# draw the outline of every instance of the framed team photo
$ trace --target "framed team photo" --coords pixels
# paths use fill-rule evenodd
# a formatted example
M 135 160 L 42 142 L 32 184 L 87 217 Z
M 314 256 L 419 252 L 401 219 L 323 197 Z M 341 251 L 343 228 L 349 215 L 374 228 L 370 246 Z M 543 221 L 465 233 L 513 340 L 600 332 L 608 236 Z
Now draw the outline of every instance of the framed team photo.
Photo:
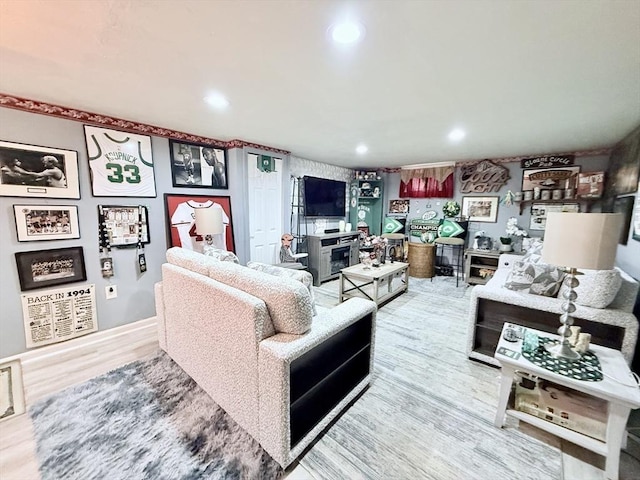
M 98 205 L 98 211 L 112 247 L 117 247 L 136 246 L 138 242 L 139 236 L 142 244 L 146 244 L 150 242 L 148 225 L 148 215 L 147 208 L 141 205 L 135 206 L 107 205 Z
M 42 250 L 15 253 L 20 286 L 22 291 L 30 290 L 82 281 L 86 281 L 86 272 L 83 251 L 83 247 L 70 247 L 58 249 Z
M 80 191 L 78 173 L 78 159 L 76 151 L 30 145 L 4 141 L 0 141 L 0 196 L 80 199 Z
M 203 236 L 198 234 L 195 222 L 195 208 L 217 208 L 222 209 L 222 216 L 224 233 L 217 235 L 213 235 L 213 245 L 218 248 L 235 253 L 230 196 L 206 196 L 175 194 L 164 194 L 167 219 L 167 247 L 180 247 L 202 253 L 204 240 Z
M 226 149 L 215 147 L 181 142 L 170 140 L 169 144 L 170 148 L 172 179 L 174 187 L 186 187 L 222 189 L 228 189 Z
M 85 138 L 89 163 L 93 197 L 156 197 L 154 169 L 150 136 L 131 133 L 99 127 L 84 125 Z
M 0 364 L 0 421 L 25 413 L 25 406 L 23 386 L 21 363 L 20 358 L 15 360 L 7 361 Z
M 74 205 L 13 205 L 18 242 L 24 242 L 48 240 L 57 240 L 76 239 L 80 238 L 79 224 L 78 219 L 78 207 Z

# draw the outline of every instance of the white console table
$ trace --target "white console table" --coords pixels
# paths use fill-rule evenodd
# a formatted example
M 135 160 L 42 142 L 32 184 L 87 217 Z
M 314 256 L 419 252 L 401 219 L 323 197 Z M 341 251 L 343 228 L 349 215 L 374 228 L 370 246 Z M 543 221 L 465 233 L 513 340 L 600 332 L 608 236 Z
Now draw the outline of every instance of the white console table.
M 522 339 L 515 342 L 508 342 L 502 334 L 494 356 L 501 366 L 501 380 L 499 401 L 495 421 L 497 428 L 504 425 L 505 414 L 509 415 L 606 457 L 605 477 L 611 480 L 618 480 L 620 450 L 623 444 L 630 409 L 640 408 L 640 389 L 636 386 L 626 362 L 620 351 L 592 344 L 590 349 L 599 359 L 604 377 L 601 381 L 582 381 L 551 372 L 531 362 L 521 355 Z M 604 442 L 527 413 L 508 408 L 512 384 L 517 371 L 547 380 L 607 401 L 608 406 L 606 438 Z M 536 330 L 526 329 L 542 337 L 556 338 L 559 336 Z M 510 324 L 505 324 L 503 328 L 503 333 Z

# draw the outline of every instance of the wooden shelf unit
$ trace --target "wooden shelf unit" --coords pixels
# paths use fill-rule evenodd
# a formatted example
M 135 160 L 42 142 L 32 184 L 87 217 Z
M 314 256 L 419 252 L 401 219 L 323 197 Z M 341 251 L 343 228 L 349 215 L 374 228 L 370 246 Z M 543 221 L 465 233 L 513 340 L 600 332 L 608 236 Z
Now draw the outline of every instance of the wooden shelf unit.
M 499 262 L 499 257 L 501 252 L 496 250 L 486 251 L 481 250 L 467 249 L 465 252 L 465 281 L 469 284 L 486 284 L 493 274 L 483 277 L 479 273 L 481 269 L 489 270 L 493 272 L 497 270 Z
M 518 202 L 520 215 L 522 216 L 525 205 L 538 204 L 586 204 L 586 212 L 589 212 L 592 204 L 601 200 L 602 199 L 590 198 L 574 198 L 572 199 L 544 200 L 539 199 L 535 200 L 523 200 Z

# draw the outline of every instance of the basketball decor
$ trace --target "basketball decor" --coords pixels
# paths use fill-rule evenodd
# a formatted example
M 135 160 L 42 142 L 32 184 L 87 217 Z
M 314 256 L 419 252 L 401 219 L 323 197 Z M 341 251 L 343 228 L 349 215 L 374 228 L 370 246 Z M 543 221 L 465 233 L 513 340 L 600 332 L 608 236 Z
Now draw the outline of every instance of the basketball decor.
M 85 125 L 85 137 L 91 174 L 92 192 L 94 196 L 147 197 L 155 197 L 156 193 L 151 145 L 151 137 L 147 136 Z

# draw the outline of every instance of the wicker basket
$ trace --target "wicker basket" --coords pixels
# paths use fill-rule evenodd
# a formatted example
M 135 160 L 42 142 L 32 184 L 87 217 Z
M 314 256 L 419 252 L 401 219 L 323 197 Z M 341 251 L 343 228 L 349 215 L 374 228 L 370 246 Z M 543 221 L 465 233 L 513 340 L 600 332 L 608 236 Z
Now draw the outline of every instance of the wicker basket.
M 408 249 L 409 275 L 418 278 L 430 278 L 434 276 L 435 245 L 431 244 L 411 243 L 410 241 Z

